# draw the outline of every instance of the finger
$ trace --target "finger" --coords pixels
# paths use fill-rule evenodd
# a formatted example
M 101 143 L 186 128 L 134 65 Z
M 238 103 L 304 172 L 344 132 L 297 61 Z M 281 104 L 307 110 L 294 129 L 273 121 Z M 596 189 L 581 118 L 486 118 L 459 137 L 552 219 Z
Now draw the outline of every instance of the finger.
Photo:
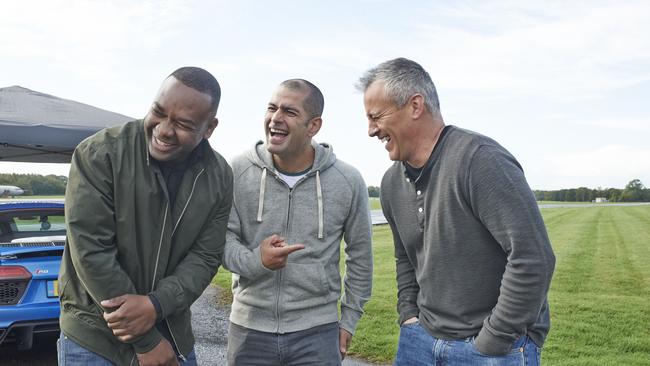
M 276 234 L 275 234 L 270 237 L 270 242 L 273 243 L 284 242 L 285 240 L 285 238 Z
M 276 247 L 279 248 L 287 246 L 286 242 L 283 240 L 281 241 L 277 241 L 270 244 L 272 247 Z
M 288 255 L 296 251 L 304 249 L 306 247 L 302 244 L 295 244 L 293 245 L 287 245 L 281 248 L 280 249 L 281 254 L 284 255 Z
M 348 350 L 351 340 L 352 336 L 353 335 L 346 330 L 341 328 L 340 327 L 339 334 L 339 346 L 342 359 L 346 357 L 347 353 L 347 348 Z
M 106 322 L 113 323 L 118 322 L 122 320 L 122 314 L 123 313 L 118 310 L 117 310 L 110 313 L 104 312 L 103 316 Z
M 126 335 L 122 336 L 118 336 L 117 338 L 122 342 L 127 342 L 131 341 L 134 337 L 130 335 Z
M 346 358 L 345 357 L 347 353 L 347 337 L 341 333 L 340 335 L 339 346 L 340 353 L 342 358 Z
M 284 238 L 276 234 L 271 235 L 262 240 L 263 243 L 272 244 L 276 242 L 279 242 L 284 241 Z
M 101 306 L 111 308 L 113 308 L 121 306 L 126 300 L 124 296 L 119 296 L 117 297 L 101 301 Z
M 124 328 L 120 322 L 107 322 L 107 325 L 110 329 L 114 330 Z

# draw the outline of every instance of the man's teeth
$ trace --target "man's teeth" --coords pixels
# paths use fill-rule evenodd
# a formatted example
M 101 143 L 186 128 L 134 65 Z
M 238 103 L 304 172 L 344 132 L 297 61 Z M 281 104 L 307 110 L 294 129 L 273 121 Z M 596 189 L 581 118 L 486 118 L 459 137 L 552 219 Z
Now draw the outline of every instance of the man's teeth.
M 390 141 L 390 137 L 388 136 L 386 136 L 380 139 L 382 143 L 388 143 L 386 142 Z
M 279 130 L 272 128 L 271 127 L 270 132 L 273 134 L 282 134 L 284 135 L 289 134 L 285 131 Z
M 154 137 L 157 143 L 164 146 L 170 146 L 173 144 L 167 143 L 165 142 L 155 137 Z

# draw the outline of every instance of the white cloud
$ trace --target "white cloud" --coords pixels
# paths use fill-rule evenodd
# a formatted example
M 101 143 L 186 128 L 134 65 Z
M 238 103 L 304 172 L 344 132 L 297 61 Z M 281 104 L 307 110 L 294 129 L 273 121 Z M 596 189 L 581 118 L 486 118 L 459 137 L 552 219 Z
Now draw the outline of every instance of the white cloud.
M 609 131 L 629 131 L 643 133 L 650 133 L 650 116 L 643 118 L 629 118 L 624 117 L 618 118 L 598 118 L 587 120 L 574 120 L 572 123 L 583 126 L 605 129 Z M 650 140 L 650 135 L 647 136 Z
M 430 54 L 427 61 L 431 68 L 432 76 L 455 88 L 485 92 L 491 94 L 541 95 L 571 100 L 595 97 L 605 90 L 633 85 L 650 79 L 650 37 L 650 23 L 646 22 L 650 10 L 650 2 L 578 3 L 566 3 L 544 2 L 537 6 L 527 1 L 524 5 L 519 2 L 482 2 L 471 5 L 436 6 L 431 11 L 431 21 L 418 25 L 425 40 L 423 44 Z

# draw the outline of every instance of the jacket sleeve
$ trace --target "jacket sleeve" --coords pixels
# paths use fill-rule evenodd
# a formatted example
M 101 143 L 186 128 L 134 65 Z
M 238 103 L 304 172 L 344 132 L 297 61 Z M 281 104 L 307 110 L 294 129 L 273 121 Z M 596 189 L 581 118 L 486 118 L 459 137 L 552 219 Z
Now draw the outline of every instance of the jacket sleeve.
M 237 208 L 237 197 L 234 197 L 233 205 L 230 214 L 226 236 L 226 241 L 224 257 L 224 267 L 232 272 L 249 279 L 253 280 L 263 275 L 273 273 L 273 271 L 265 267 L 262 263 L 259 242 L 252 251 L 244 243 L 242 237 L 242 226 L 239 214 Z
M 353 184 L 354 196 L 350 212 L 345 222 L 344 235 L 346 258 L 346 271 L 343 283 L 344 291 L 341 301 L 341 314 L 340 327 L 353 334 L 359 320 L 363 313 L 363 307 L 370 297 L 372 290 L 373 263 L 372 244 L 372 233 L 367 188 L 361 175 L 357 172 L 355 181 L 350 182 Z
M 419 308 L 417 304 L 417 299 L 420 288 L 417 282 L 414 268 L 409 259 L 390 208 L 390 200 L 384 196 L 388 189 L 381 189 L 382 201 L 382 211 L 392 231 L 396 262 L 397 298 L 398 325 L 413 317 L 419 317 Z
M 97 148 L 87 143 L 79 146 L 73 154 L 65 198 L 65 218 L 68 228 L 67 234 L 68 248 L 77 276 L 87 292 L 101 312 L 108 310 L 101 307 L 100 302 L 120 295 L 137 293 L 132 281 L 116 259 L 118 254 L 115 242 L 116 223 L 114 218 L 113 179 L 110 154 L 102 149 L 101 145 Z M 161 336 L 154 326 L 150 331 L 130 342 L 139 354 L 149 351 L 159 343 Z
M 498 300 L 491 313 L 484 321 L 483 327 L 474 342 L 479 351 L 491 355 L 504 355 L 510 350 L 514 341 L 520 336 L 526 334 L 528 327 L 534 324 L 545 301 L 554 269 L 555 259 L 537 203 L 526 181 L 523 171 L 515 159 L 502 149 L 491 146 L 482 146 L 473 156 L 467 181 L 472 209 L 477 216 L 499 244 L 507 255 L 507 262 L 502 278 Z
M 215 204 L 209 218 L 198 237 L 192 245 L 189 251 L 171 274 L 161 279 L 152 293 L 160 302 L 163 319 L 180 310 L 189 308 L 210 283 L 217 271 L 222 259 L 224 249 L 226 228 L 232 201 L 232 171 L 228 168 L 224 170 L 226 178 L 222 186 L 223 192 L 221 201 Z

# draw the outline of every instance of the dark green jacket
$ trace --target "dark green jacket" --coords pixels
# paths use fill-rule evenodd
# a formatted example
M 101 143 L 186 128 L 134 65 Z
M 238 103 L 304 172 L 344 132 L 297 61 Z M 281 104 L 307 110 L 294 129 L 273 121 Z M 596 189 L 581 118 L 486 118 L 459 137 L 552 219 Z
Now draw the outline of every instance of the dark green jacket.
M 141 120 L 103 130 L 83 141 L 74 152 L 66 193 L 65 212 L 68 234 L 60 271 L 59 284 L 61 291 L 61 328 L 66 335 L 84 347 L 120 365 L 137 364 L 135 354 L 149 351 L 161 340 L 161 334 L 154 328 L 129 344 L 122 343 L 114 336 L 102 317 L 101 301 L 128 293 L 145 295 L 151 293 L 160 301 L 164 319 L 170 328 L 175 346 L 185 356 L 193 347 L 190 306 L 209 284 L 221 262 L 225 240 L 225 233 L 232 200 L 232 171 L 224 159 L 206 144 L 201 144 L 203 159 L 189 167 L 183 178 L 173 206 L 169 202 L 164 180 L 157 165 L 149 157 L 143 124 Z

